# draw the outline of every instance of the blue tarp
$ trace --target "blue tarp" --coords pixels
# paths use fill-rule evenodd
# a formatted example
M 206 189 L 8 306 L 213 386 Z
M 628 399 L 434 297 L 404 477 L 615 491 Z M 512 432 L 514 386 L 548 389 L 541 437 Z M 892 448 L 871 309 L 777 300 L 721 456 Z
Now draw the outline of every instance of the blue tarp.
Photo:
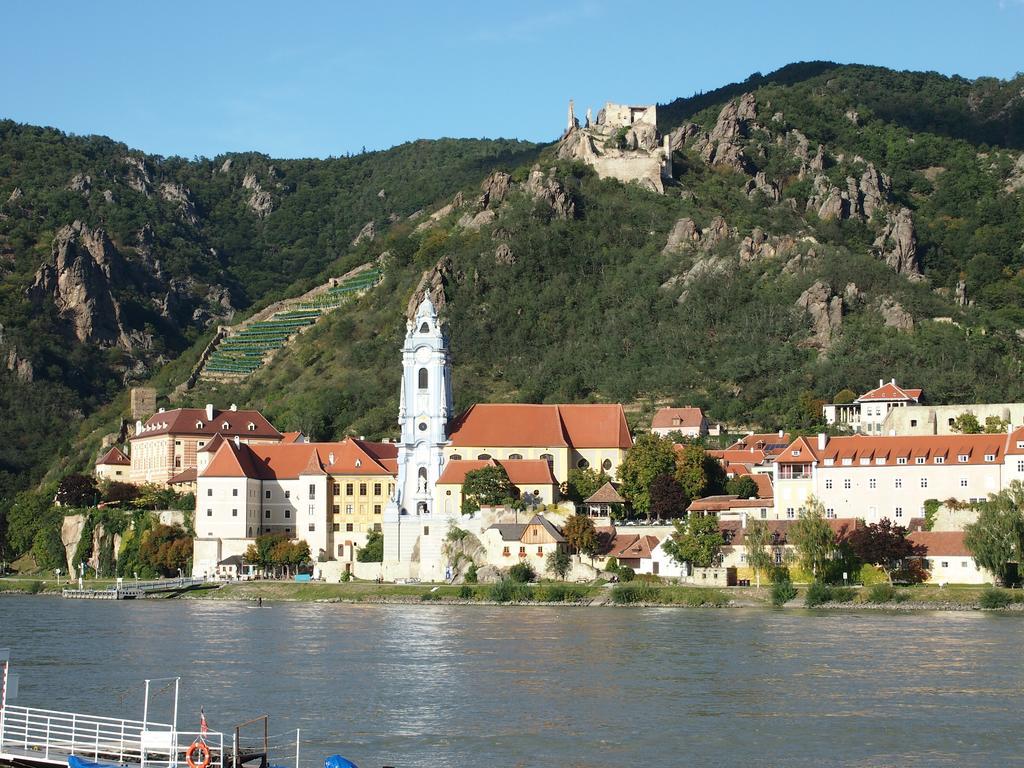
M 119 766 L 85 760 L 73 755 L 68 757 L 68 764 L 69 768 L 119 768 Z
M 311 574 L 298 574 L 293 578 L 297 582 L 311 582 Z
M 325 759 L 325 768 L 359 768 L 356 765 L 347 759 L 339 755 L 334 755 Z

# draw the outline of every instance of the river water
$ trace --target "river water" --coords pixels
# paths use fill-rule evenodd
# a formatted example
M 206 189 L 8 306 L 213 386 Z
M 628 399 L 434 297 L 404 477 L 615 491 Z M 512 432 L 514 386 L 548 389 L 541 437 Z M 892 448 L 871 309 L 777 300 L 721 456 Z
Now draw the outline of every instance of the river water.
M 302 768 L 315 768 L 328 753 L 341 753 L 365 768 L 532 766 L 607 768 L 626 766 L 978 766 L 1021 764 L 1024 676 L 1022 616 L 967 613 L 802 612 L 761 609 L 683 609 L 397 606 L 276 603 L 258 609 L 247 604 L 194 601 L 100 602 L 0 595 L 0 645 L 9 646 L 21 681 L 18 704 L 141 719 L 141 679 L 182 675 L 182 729 L 195 730 L 202 704 L 213 729 L 229 730 L 237 721 L 268 712 L 278 761 L 294 764 L 293 729 L 302 728 Z M 155 696 L 153 718 L 169 720 L 169 694 Z

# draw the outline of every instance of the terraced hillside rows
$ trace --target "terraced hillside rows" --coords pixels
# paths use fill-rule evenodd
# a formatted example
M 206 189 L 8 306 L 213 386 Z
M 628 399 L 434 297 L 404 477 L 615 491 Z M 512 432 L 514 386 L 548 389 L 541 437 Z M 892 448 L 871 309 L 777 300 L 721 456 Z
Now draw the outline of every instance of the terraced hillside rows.
M 266 319 L 251 321 L 221 339 L 207 359 L 201 374 L 204 379 L 235 380 L 246 377 L 258 369 L 296 334 L 316 323 L 321 316 L 339 306 L 354 295 L 371 288 L 380 281 L 381 268 L 368 268 L 342 280 L 316 295 L 287 302 L 287 308 L 276 312 Z

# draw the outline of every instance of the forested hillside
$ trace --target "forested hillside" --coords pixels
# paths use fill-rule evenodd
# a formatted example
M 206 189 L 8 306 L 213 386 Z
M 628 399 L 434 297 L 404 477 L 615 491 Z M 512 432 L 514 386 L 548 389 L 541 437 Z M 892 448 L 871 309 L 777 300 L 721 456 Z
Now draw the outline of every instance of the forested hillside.
M 205 329 L 224 313 L 299 291 L 328 270 L 383 257 L 383 284 L 325 319 L 243 384 L 201 385 L 184 400 L 261 407 L 277 426 L 324 438 L 352 433 L 375 437 L 391 434 L 397 407 L 400 346 L 407 303 L 424 275 L 450 323 L 458 407 L 482 398 L 539 401 L 600 399 L 701 405 L 716 420 L 766 428 L 814 429 L 822 401 L 844 388 L 865 389 L 882 376 L 922 388 L 933 403 L 1020 399 L 1023 395 L 1024 196 L 1024 80 L 966 79 L 810 62 L 659 107 L 659 128 L 673 137 L 675 178 L 663 195 L 598 177 L 568 152 L 569 141 L 543 148 L 510 142 L 423 142 L 356 158 L 283 162 L 251 155 L 193 161 L 144 158 L 149 180 L 136 192 L 120 145 L 6 123 L 0 155 L 0 200 L 21 189 L 1 210 L 4 345 L 32 363 L 33 385 L 1 371 L 0 407 L 21 419 L 15 434 L 81 435 L 59 466 L 79 467 L 94 459 L 99 436 L 115 427 L 118 408 L 96 409 L 126 382 L 154 377 L 164 396 L 184 378 Z M 161 262 L 133 282 L 113 281 L 112 296 L 139 330 L 156 329 L 129 352 L 115 341 L 76 342 L 51 293 L 32 290 L 39 267 L 52 258 L 55 232 L 76 220 L 106 230 L 114 248 L 132 263 Z M 49 453 L 0 459 L 17 484 L 41 470 L 56 448 L 44 438 Z M 151 282 L 161 271 L 184 299 L 168 302 Z M 372 219 L 378 236 L 351 246 L 355 234 Z M 66 188 L 80 172 L 91 176 L 88 194 Z M 191 209 L 172 191 L 160 192 L 165 182 L 187 188 Z

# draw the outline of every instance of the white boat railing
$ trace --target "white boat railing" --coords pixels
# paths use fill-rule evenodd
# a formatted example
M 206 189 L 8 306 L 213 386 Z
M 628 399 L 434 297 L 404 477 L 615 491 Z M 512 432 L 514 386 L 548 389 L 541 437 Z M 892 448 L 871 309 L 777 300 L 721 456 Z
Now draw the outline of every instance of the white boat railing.
M 171 725 L 8 705 L 0 711 L 0 757 L 14 757 L 62 765 L 71 754 L 86 760 L 127 765 L 176 767 L 185 764 L 185 752 L 196 739 L 202 738 L 211 751 L 210 768 L 223 768 L 223 734 L 211 731 L 204 734 L 175 731 Z

